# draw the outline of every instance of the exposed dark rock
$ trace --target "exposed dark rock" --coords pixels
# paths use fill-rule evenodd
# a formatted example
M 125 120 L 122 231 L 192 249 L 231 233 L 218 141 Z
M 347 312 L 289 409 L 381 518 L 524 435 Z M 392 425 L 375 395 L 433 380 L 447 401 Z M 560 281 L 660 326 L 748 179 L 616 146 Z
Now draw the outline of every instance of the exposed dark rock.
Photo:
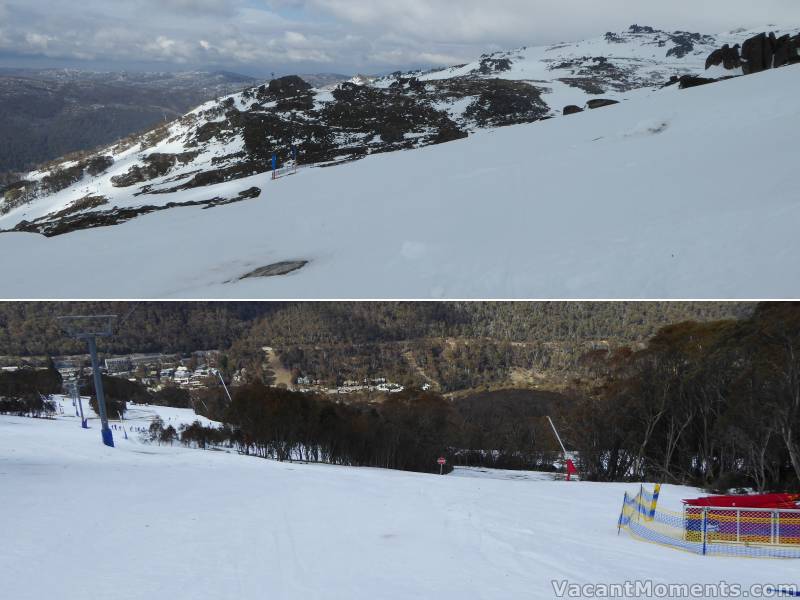
M 564 106 L 563 113 L 564 116 L 578 113 L 583 112 L 584 109 L 578 106 L 574 105 L 569 105 L 565 107 Z
M 533 121 L 543 117 L 547 114 L 548 108 L 542 99 L 540 91 L 533 86 L 522 82 L 497 79 L 489 80 L 489 86 L 484 89 L 478 98 L 465 110 L 465 115 L 481 126 L 496 126 Z
M 787 34 L 777 38 L 775 33 L 761 33 L 746 40 L 740 49 L 738 44 L 731 48 L 728 44 L 712 52 L 706 60 L 706 69 L 721 65 L 728 70 L 733 70 L 741 67 L 744 74 L 756 73 L 767 69 L 780 67 L 789 64 L 800 62 L 800 35 L 794 36 Z
M 108 199 L 104 196 L 94 196 L 88 195 L 73 202 L 62 210 L 47 216 L 49 218 L 58 219 L 68 215 L 77 213 L 85 210 L 89 210 L 104 205 L 108 204 Z
M 800 62 L 800 34 L 793 37 L 787 34 L 776 39 L 774 46 L 773 68 L 777 68 L 789 64 L 794 64 Z
M 395 80 L 390 84 L 389 89 L 396 91 L 408 90 L 416 92 L 424 91 L 425 85 L 416 77 L 412 77 L 408 78 L 398 75 Z
M 479 72 L 484 75 L 488 75 L 501 72 L 507 71 L 511 69 L 512 63 L 510 59 L 506 58 L 496 58 L 486 57 L 481 59 L 480 63 Z
M 172 193 L 178 191 L 213 185 L 226 182 L 260 173 L 266 172 L 271 168 L 267 162 L 251 161 L 244 161 L 242 162 L 236 162 L 228 166 L 216 169 L 206 170 L 196 172 L 190 179 L 183 184 L 167 188 L 153 189 L 147 188 L 143 189 L 143 193 L 156 194 Z
M 8 231 L 39 233 L 47 237 L 52 237 L 80 230 L 120 224 L 142 215 L 178 207 L 201 206 L 205 209 L 241 201 L 258 197 L 262 191 L 256 187 L 252 187 L 240 192 L 235 198 L 228 198 L 216 197 L 208 200 L 180 202 L 171 202 L 161 206 L 149 205 L 130 208 L 115 208 L 111 210 L 87 212 L 78 214 L 66 214 L 62 211 L 35 220 L 31 222 L 24 220 Z M 78 201 L 94 202 L 101 197 L 91 201 L 87 198 Z
M 766 33 L 762 33 L 745 41 L 742 47 L 741 56 L 743 63 L 742 67 L 744 74 L 750 74 L 759 72 L 768 69 L 772 66 L 773 52 L 772 43 L 770 38 Z
M 678 79 L 680 89 L 684 89 L 709 84 L 719 80 L 712 78 L 705 78 L 696 76 L 688 75 L 681 75 Z
M 608 99 L 591 99 L 586 103 L 587 108 L 591 109 L 595 109 L 612 105 L 619 103 L 619 101 Z
M 740 47 L 737 43 L 732 49 L 727 43 L 710 54 L 706 61 L 705 68 L 708 69 L 713 66 L 718 66 L 722 65 L 726 70 L 731 70 L 740 68 L 742 64 L 740 54 Z
M 298 270 L 307 265 L 309 261 L 305 260 L 299 260 L 295 261 L 282 261 L 258 268 L 240 277 L 239 280 L 257 277 L 268 277 L 285 275 Z
M 653 27 L 647 26 L 641 26 L 634 24 L 629 27 L 629 32 L 636 34 L 648 33 L 649 34 L 655 33 L 657 31 Z
M 227 122 L 223 121 L 220 122 L 214 121 L 205 123 L 197 129 L 194 139 L 195 143 L 205 143 L 210 141 L 215 138 L 219 138 L 223 137 L 224 132 L 229 129 L 226 128 Z
M 310 93 L 311 92 L 295 96 L 279 99 L 276 104 L 275 110 L 280 112 L 299 111 L 307 111 L 312 109 L 314 105 L 313 95 Z
M 266 88 L 270 93 L 283 98 L 300 95 L 305 93 L 312 89 L 312 86 L 296 75 L 292 75 L 271 80 Z
M 584 91 L 589 94 L 602 94 L 606 92 L 606 89 L 601 85 L 602 81 L 601 79 L 594 77 L 571 77 L 569 78 L 562 78 L 558 80 L 566 84 Z
M 681 31 L 675 31 L 670 36 L 672 41 L 675 45 L 671 49 L 667 51 L 666 56 L 673 56 L 677 58 L 682 58 L 694 51 L 695 44 L 706 42 L 710 40 L 709 36 L 704 36 L 698 33 L 693 33 Z
M 242 199 L 251 199 L 260 196 L 261 192 L 260 188 L 254 186 L 240 192 L 236 198 L 231 201 L 236 201 Z M 217 206 L 222 203 L 219 203 L 212 205 Z M 230 203 L 229 201 L 225 203 Z M 213 206 L 209 205 L 208 207 Z
M 148 181 L 166 175 L 172 168 L 178 164 L 187 164 L 196 158 L 199 152 L 186 152 L 177 154 L 157 153 L 152 153 L 142 158 L 145 166 L 134 165 L 124 174 L 115 176 L 111 178 L 112 185 L 116 187 L 128 187 L 141 182 Z

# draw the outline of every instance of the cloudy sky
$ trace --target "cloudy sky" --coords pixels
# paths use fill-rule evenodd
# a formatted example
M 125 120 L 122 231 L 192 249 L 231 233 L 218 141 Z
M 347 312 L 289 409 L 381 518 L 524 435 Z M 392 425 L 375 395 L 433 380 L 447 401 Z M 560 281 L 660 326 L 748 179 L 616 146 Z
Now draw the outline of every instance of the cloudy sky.
M 800 26 L 800 0 L 94 0 L 0 0 L 0 66 L 67 66 L 94 69 L 120 69 L 163 70 L 205 68 L 226 69 L 254 75 L 321 72 L 374 73 L 403 68 L 450 64 L 469 61 L 487 51 L 590 37 L 638 23 L 666 29 L 680 29 L 716 33 L 739 27 L 762 26 L 774 23 L 780 26 Z

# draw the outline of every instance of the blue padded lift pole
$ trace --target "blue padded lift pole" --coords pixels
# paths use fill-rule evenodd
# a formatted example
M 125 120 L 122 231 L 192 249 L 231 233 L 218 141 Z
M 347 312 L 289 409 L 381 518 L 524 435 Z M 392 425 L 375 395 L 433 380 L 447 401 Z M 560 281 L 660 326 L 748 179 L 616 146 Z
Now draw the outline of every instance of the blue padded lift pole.
M 107 446 L 114 447 L 113 435 L 108 425 L 107 415 L 101 375 L 98 362 L 96 344 L 96 338 L 90 335 L 87 339 L 91 357 L 96 395 L 101 422 L 101 434 L 103 443 Z

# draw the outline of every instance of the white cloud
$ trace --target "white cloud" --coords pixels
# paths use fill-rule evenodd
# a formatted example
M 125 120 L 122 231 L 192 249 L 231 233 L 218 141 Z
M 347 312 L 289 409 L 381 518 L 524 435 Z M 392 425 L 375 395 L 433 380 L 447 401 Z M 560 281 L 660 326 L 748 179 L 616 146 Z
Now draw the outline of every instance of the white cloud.
M 123 3 L 93 0 L 55 2 L 51 0 L 0 0 L 0 47 L 7 53 L 86 60 L 104 58 L 123 67 L 132 60 L 194 65 L 270 71 L 312 70 L 317 66 L 349 72 L 464 62 L 490 50 L 584 38 L 626 28 L 633 23 L 714 33 L 742 26 L 755 27 L 774 22 L 784 26 L 800 26 L 800 0 L 561 0 L 318 0 L 129 0 Z

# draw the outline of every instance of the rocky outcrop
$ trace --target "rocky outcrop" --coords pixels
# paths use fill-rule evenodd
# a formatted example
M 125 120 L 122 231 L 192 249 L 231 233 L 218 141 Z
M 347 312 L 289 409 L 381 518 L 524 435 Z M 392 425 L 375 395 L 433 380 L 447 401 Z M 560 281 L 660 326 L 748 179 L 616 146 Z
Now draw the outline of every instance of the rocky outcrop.
M 759 34 L 748 39 L 742 44 L 741 48 L 737 45 L 732 48 L 727 44 L 711 53 L 706 61 L 706 68 L 722 65 L 725 69 L 732 70 L 741 68 L 744 74 L 750 74 L 795 63 L 800 62 L 800 35 L 792 36 L 788 34 L 778 37 L 772 32 Z
M 138 183 L 151 180 L 166 174 L 175 166 L 179 164 L 184 165 L 189 163 L 197 156 L 198 152 L 185 152 L 177 154 L 157 153 L 152 153 L 142 158 L 144 166 L 134 165 L 124 174 L 115 176 L 111 178 L 112 185 L 116 187 L 128 187 Z
M 685 89 L 705 85 L 719 81 L 713 78 L 705 78 L 697 76 L 689 75 L 684 75 L 677 78 L 677 82 L 679 85 L 680 89 Z
M 722 66 L 727 70 L 737 69 L 741 67 L 740 47 L 738 43 L 734 47 L 730 47 L 728 43 L 711 53 L 707 59 L 705 66 L 706 70 L 714 66 Z
M 10 231 L 20 232 L 39 233 L 49 238 L 79 230 L 120 224 L 142 215 L 178 207 L 200 206 L 206 209 L 258 197 L 262 191 L 255 186 L 242 191 L 236 196 L 232 198 L 215 197 L 208 200 L 177 202 L 171 202 L 161 206 L 149 205 L 127 208 L 116 208 L 104 211 L 84 212 L 74 215 L 74 210 L 66 209 L 58 213 L 54 213 L 30 222 L 25 220 L 21 221 Z M 78 201 L 81 210 L 106 204 L 107 200 L 103 197 L 87 197 Z
M 619 103 L 619 101 L 608 99 L 591 99 L 586 104 L 587 108 L 591 109 L 595 109 L 608 106 L 614 105 Z
M 800 34 L 793 37 L 787 34 L 776 39 L 772 42 L 773 50 L 773 68 L 777 68 L 789 64 L 794 64 L 800 62 Z
M 309 261 L 305 260 L 295 260 L 293 261 L 283 261 L 260 267 L 240 277 L 239 280 L 258 277 L 271 277 L 285 275 L 291 273 L 300 269 L 307 265 Z
M 512 63 L 509 58 L 502 58 L 482 57 L 480 63 L 479 72 L 484 75 L 489 75 L 495 73 L 502 72 L 510 70 Z
M 481 93 L 479 97 L 468 107 L 465 113 L 466 118 L 473 119 L 480 127 L 498 126 L 535 121 L 547 115 L 548 107 L 541 97 L 540 91 L 527 83 L 500 79 L 487 80 L 489 84 Z
M 270 93 L 281 98 L 286 98 L 301 95 L 311 90 L 312 86 L 296 75 L 291 75 L 271 80 L 266 88 Z
M 763 33 L 745 41 L 742 47 L 741 54 L 743 65 L 743 72 L 747 74 L 759 72 L 771 68 L 773 55 L 771 40 L 765 33 Z
M 563 115 L 565 116 L 578 113 L 583 112 L 584 109 L 576 105 L 569 105 L 564 107 L 563 111 Z

